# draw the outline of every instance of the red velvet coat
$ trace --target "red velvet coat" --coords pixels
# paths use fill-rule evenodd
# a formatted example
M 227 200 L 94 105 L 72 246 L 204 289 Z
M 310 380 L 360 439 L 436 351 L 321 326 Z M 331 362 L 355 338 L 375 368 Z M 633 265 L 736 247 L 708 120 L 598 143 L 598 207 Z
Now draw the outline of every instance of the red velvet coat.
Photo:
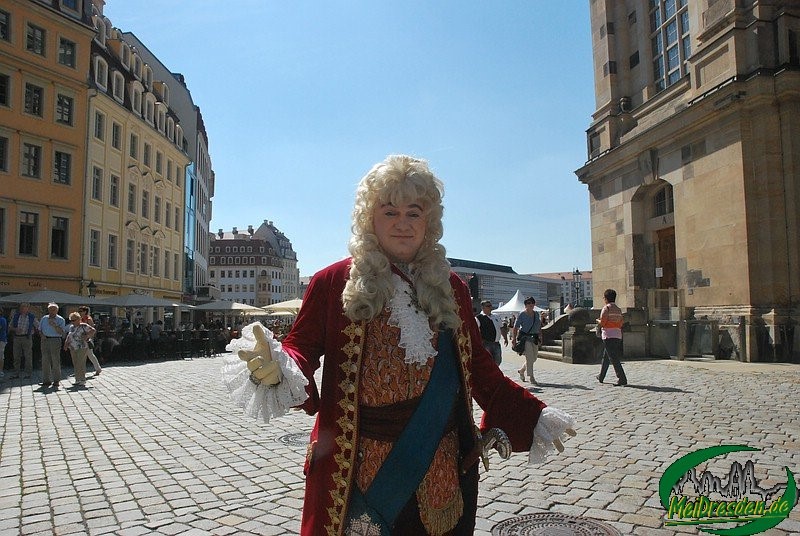
M 323 269 L 312 278 L 293 328 L 282 343 L 284 349 L 297 363 L 309 381 L 309 399 L 300 407 L 310 414 L 317 414 L 305 466 L 307 478 L 301 533 L 307 536 L 338 535 L 344 532 L 349 499 L 354 480 L 358 439 L 358 391 L 366 322 L 352 322 L 342 312 L 341 295 L 349 275 L 350 260 L 346 259 Z M 534 427 L 545 404 L 503 374 L 483 346 L 477 324 L 473 316 L 468 288 L 456 274 L 451 273 L 450 280 L 458 306 L 461 324 L 455 333 L 455 343 L 461 366 L 464 400 L 471 416 L 473 398 L 484 411 L 480 429 L 501 428 L 508 435 L 514 451 L 528 451 L 531 447 Z M 313 377 L 324 354 L 321 394 Z

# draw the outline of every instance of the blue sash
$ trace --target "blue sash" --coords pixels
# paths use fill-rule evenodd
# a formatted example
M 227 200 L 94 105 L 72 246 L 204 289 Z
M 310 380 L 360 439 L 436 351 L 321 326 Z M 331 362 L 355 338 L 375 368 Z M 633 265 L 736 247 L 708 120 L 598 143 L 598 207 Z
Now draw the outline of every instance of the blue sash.
M 354 483 L 348 516 L 354 529 L 360 524 L 373 530 L 379 528 L 382 535 L 388 536 L 397 517 L 411 496 L 415 493 L 427 471 L 442 438 L 453 408 L 460 385 L 452 339 L 452 330 L 439 332 L 438 353 L 426 388 L 414 413 L 373 480 L 368 490 L 362 494 Z

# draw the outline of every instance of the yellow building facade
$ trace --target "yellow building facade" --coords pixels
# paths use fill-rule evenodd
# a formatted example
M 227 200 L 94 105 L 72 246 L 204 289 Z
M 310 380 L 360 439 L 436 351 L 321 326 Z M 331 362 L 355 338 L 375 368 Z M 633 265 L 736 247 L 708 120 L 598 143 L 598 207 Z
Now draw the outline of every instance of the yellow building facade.
M 84 282 L 81 277 L 84 179 L 87 111 L 87 92 L 86 79 L 89 71 L 90 45 L 94 32 L 89 19 L 89 7 L 81 1 L 55 3 L 26 0 L 4 0 L 0 5 L 0 179 L 4 185 L 0 192 L 0 294 L 47 289 L 79 293 Z
M 177 80 L 155 80 L 152 70 L 107 18 L 97 11 L 94 18 L 98 34 L 93 44 L 90 69 L 85 207 L 86 219 L 84 241 L 87 254 L 82 267 L 84 280 L 95 282 L 97 298 L 138 293 L 180 302 L 182 297 L 185 176 L 189 158 L 185 150 L 183 131 L 169 104 L 170 84 L 178 84 Z

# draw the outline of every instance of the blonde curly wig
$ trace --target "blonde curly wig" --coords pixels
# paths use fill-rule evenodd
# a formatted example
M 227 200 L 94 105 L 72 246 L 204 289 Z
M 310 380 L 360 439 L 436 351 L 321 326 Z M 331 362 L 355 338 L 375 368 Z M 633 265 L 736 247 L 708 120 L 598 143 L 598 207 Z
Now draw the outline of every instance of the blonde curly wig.
M 443 183 L 433 175 L 425 161 L 404 155 L 392 155 L 376 165 L 362 178 L 357 189 L 349 250 L 352 257 L 350 276 L 342 295 L 344 310 L 347 317 L 355 321 L 374 319 L 390 301 L 394 293 L 390 261 L 380 247 L 373 225 L 373 213 L 375 208 L 387 203 L 397 206 L 415 202 L 421 204 L 427 219 L 427 230 L 423 243 L 409 266 L 418 304 L 435 325 L 455 328 L 459 322 L 452 290 L 449 281 L 450 268 L 444 247 L 438 243 L 443 234 L 442 218 Z

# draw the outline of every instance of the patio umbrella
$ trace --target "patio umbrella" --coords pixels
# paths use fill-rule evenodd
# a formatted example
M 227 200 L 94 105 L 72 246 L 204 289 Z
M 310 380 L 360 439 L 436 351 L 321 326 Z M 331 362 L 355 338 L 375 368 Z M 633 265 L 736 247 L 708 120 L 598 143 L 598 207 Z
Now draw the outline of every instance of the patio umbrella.
M 262 308 L 271 314 L 280 313 L 290 313 L 296 315 L 299 311 L 302 304 L 302 299 L 294 299 L 267 305 Z
M 26 302 L 33 304 L 46 304 L 52 302 L 60 304 L 78 304 L 91 303 L 95 301 L 94 299 L 89 297 L 52 290 L 41 290 L 35 291 L 10 295 L 0 298 L 0 303 L 13 304 L 17 304 Z
M 193 307 L 195 311 L 214 311 L 229 312 L 241 314 L 264 314 L 264 310 L 258 307 L 233 301 L 214 301 Z
M 159 298 L 153 296 L 137 294 L 127 294 L 129 295 L 112 296 L 107 298 L 97 299 L 93 301 L 94 305 L 99 306 L 103 305 L 130 308 L 157 307 L 163 307 L 170 308 L 174 307 L 191 308 L 192 306 L 171 300 Z

